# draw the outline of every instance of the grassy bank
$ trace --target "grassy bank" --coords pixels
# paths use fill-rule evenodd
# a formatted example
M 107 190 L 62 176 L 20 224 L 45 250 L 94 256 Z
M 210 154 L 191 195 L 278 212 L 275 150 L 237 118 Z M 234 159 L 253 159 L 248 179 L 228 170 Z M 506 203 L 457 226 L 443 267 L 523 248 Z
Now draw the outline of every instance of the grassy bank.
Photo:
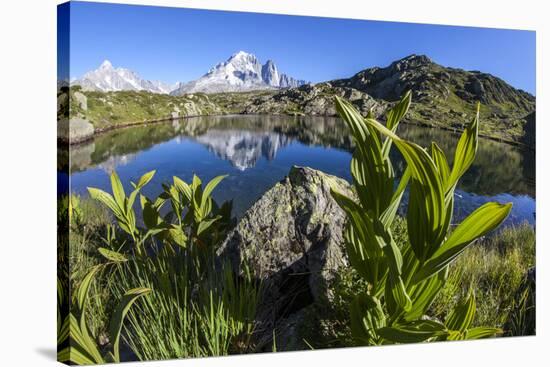
M 218 93 L 212 94 L 197 93 L 178 96 L 145 92 L 126 91 L 112 92 L 82 91 L 78 85 L 70 88 L 70 99 L 60 94 L 58 112 L 71 118 L 81 118 L 89 121 L 97 132 L 138 124 L 179 117 L 236 114 L 244 113 L 250 105 L 268 103 L 273 104 L 272 114 L 291 115 L 304 115 L 305 102 L 298 98 L 291 110 L 279 104 L 277 91 L 261 91 Z M 461 132 L 468 121 L 466 116 L 471 116 L 475 108 L 475 104 L 467 104 L 460 100 L 450 98 L 439 103 L 427 103 L 420 101 L 412 105 L 409 115 L 404 122 L 429 127 Z M 515 145 L 524 145 L 526 119 L 515 115 L 513 110 L 505 106 L 498 109 L 498 115 L 492 106 L 481 104 L 481 112 L 480 136 Z M 328 99 L 337 94 L 335 91 L 326 95 Z M 299 89 L 295 95 L 300 96 Z M 67 100 L 69 105 L 65 106 Z
M 515 227 L 508 227 L 503 229 L 497 234 L 483 240 L 467 250 L 464 255 L 450 268 L 450 276 L 453 281 L 448 283 L 432 307 L 431 312 L 434 317 L 442 317 L 463 296 L 473 289 L 478 300 L 477 310 L 474 321 L 474 325 L 495 325 L 503 329 L 506 335 L 520 335 L 506 325 L 519 301 L 517 292 L 525 279 L 529 269 L 535 266 L 535 232 L 533 227 L 526 223 Z
M 172 116 L 173 112 L 176 116 L 203 115 L 217 114 L 222 112 L 218 105 L 212 102 L 206 94 L 195 94 L 178 97 L 162 94 L 124 91 L 118 92 L 82 92 L 76 87 L 71 87 L 70 116 L 84 118 L 91 122 L 95 129 L 100 129 L 134 122 L 152 120 Z M 75 92 L 85 96 L 86 103 L 82 103 L 82 97 L 78 98 L 74 97 Z

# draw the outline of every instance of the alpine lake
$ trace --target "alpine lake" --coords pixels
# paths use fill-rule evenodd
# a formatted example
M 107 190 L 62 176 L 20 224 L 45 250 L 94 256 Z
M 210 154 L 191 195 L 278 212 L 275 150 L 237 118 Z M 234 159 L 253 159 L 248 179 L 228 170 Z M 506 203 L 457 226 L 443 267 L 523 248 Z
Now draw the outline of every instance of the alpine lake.
M 195 173 L 205 182 L 219 175 L 228 175 L 214 191 L 214 198 L 219 204 L 228 199 L 233 201 L 233 215 L 238 218 L 270 188 L 285 177 L 293 165 L 306 166 L 343 178 L 351 182 L 350 163 L 353 146 L 347 128 L 341 119 L 330 117 L 306 117 L 251 115 L 230 115 L 188 118 L 115 130 L 98 135 L 92 141 L 70 147 L 70 165 L 64 169 L 69 174 L 71 193 L 87 196 L 87 187 L 97 187 L 111 193 L 109 174 L 115 169 L 128 192 L 132 189 L 131 181 L 136 182 L 146 171 L 157 170 L 154 179 L 141 191 L 152 199 L 162 192 L 162 183 L 169 183 L 175 175 L 189 183 Z M 535 225 L 535 152 L 480 137 L 477 155 L 474 163 L 460 181 L 455 194 L 454 222 L 458 222 L 486 201 L 513 202 L 513 210 L 504 225 L 515 225 L 525 221 Z M 448 131 L 405 124 L 400 124 L 398 135 L 427 148 L 433 140 L 443 149 L 451 163 L 459 135 Z M 392 149 L 394 168 L 399 175 L 403 172 L 405 164 L 397 149 Z M 405 216 L 406 194 L 400 211 Z

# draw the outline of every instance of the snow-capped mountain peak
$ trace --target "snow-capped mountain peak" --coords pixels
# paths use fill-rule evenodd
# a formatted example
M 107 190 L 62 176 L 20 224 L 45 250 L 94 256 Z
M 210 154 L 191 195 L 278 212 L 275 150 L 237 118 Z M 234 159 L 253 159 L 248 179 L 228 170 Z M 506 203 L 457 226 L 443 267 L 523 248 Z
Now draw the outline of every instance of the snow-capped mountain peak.
M 111 69 L 113 68 L 112 63 L 108 60 L 104 60 L 100 66 L 100 69 L 104 70 L 107 69 Z
M 269 60 L 263 65 L 255 55 L 244 51 L 238 51 L 232 55 L 224 62 L 219 63 L 213 67 L 204 75 L 200 78 L 194 81 L 182 84 L 170 94 L 179 95 L 187 93 L 200 92 L 210 93 L 243 91 L 295 87 L 306 83 L 302 80 L 297 80 L 285 74 L 280 73 L 273 61 Z
M 257 62 L 257 60 L 256 56 L 252 54 L 241 50 L 233 54 L 229 59 L 230 60 L 238 59 L 241 60 L 245 60 L 251 62 Z
M 87 72 L 80 78 L 71 82 L 74 85 L 80 85 L 85 90 L 91 90 L 107 92 L 112 91 L 132 90 L 133 91 L 148 91 L 154 93 L 163 93 L 168 94 L 177 86 L 171 86 L 165 83 L 158 81 L 151 81 L 143 79 L 136 73 L 131 70 L 124 68 L 114 68 L 111 62 L 106 58 L 97 69 Z
M 209 93 L 243 91 L 297 87 L 305 83 L 305 81 L 295 79 L 279 71 L 274 61 L 269 60 L 263 65 L 254 54 L 243 51 L 238 51 L 230 56 L 226 61 L 218 63 L 199 79 L 190 82 L 171 85 L 158 81 L 145 80 L 132 70 L 120 67 L 116 67 L 106 58 L 97 69 L 85 73 L 81 78 L 71 81 L 71 85 L 79 85 L 85 90 L 91 90 L 107 92 L 128 90 L 133 91 L 147 91 L 155 93 L 163 93 L 177 95 L 188 93 L 201 92 Z
M 272 60 L 268 60 L 262 67 L 262 79 L 268 84 L 277 87 L 281 86 L 280 85 L 280 76 L 277 67 L 273 61 Z

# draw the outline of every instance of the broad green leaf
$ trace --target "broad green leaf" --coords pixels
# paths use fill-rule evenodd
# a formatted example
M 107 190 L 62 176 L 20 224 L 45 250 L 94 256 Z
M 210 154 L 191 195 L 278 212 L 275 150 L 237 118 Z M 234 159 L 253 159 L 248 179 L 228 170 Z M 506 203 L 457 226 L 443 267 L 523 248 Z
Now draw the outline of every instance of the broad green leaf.
M 125 255 L 121 254 L 121 253 L 110 250 L 106 248 L 100 247 L 98 250 L 102 256 L 106 258 L 108 260 L 114 262 L 124 262 L 128 260 Z
M 379 272 L 384 271 L 388 267 L 382 268 L 377 265 L 379 259 L 375 258 L 369 258 L 364 249 L 364 246 L 355 233 L 351 225 L 347 223 L 344 230 L 344 237 L 346 249 L 350 263 L 355 270 L 372 285 L 376 286 L 377 279 L 381 279 Z
M 390 269 L 387 280 L 386 285 L 386 296 L 388 299 L 391 297 L 390 313 L 393 314 L 397 312 L 402 310 L 406 312 L 410 311 L 412 304 L 411 298 L 408 295 L 401 276 L 397 275 Z M 394 309 L 397 305 L 398 309 Z
M 376 332 L 386 340 L 398 343 L 414 343 L 426 341 L 432 338 L 443 336 L 448 334 L 448 332 L 443 324 L 435 321 L 425 320 L 418 320 L 407 323 L 390 327 L 383 327 Z
M 148 230 L 143 238 L 143 242 L 144 241 L 153 236 L 161 234 L 167 231 L 168 230 L 164 227 L 160 227 L 162 228 L 158 228 L 150 229 Z
M 388 206 L 392 197 L 393 192 L 393 171 L 390 160 L 382 156 L 382 145 L 379 132 L 369 124 L 349 102 L 336 97 L 335 104 L 337 110 L 349 128 L 351 132 L 356 145 L 351 164 L 351 171 L 360 201 L 365 210 L 370 211 L 373 217 L 378 217 Z
M 382 240 L 377 236 L 373 227 L 373 221 L 361 207 L 351 199 L 337 191 L 334 185 L 331 185 L 331 194 L 340 207 L 345 211 L 348 218 L 348 224 L 345 228 L 344 235 L 346 247 L 351 264 L 373 287 L 381 291 L 379 283 L 387 272 L 387 263 L 380 260 L 383 255 L 382 248 Z
M 147 288 L 135 288 L 127 291 L 117 306 L 113 314 L 110 322 L 109 333 L 112 339 L 114 360 L 116 363 L 120 362 L 120 353 L 119 349 L 120 335 L 125 317 L 133 303 L 140 297 L 145 295 L 151 292 L 151 290 Z
M 89 335 L 86 324 L 81 321 L 79 325 L 79 323 L 72 313 L 69 316 L 70 320 L 69 323 L 71 343 L 70 353 L 71 355 L 71 361 L 73 358 L 92 361 L 92 364 L 105 363 L 94 340 Z
M 475 315 L 476 308 L 474 295 L 470 294 L 468 298 L 456 305 L 454 309 L 450 313 L 445 321 L 445 325 L 446 325 L 448 329 L 463 332 L 470 327 Z
M 105 205 L 113 212 L 116 217 L 122 217 L 122 212 L 120 208 L 117 204 L 112 196 L 104 191 L 96 188 L 87 187 L 87 188 L 91 198 L 99 201 Z
M 378 338 L 375 331 L 386 325 L 386 317 L 382 309 L 381 303 L 377 298 L 364 293 L 359 293 L 353 300 L 350 306 L 351 328 L 352 334 L 355 339 L 361 341 L 365 344 L 378 343 Z
M 183 231 L 180 227 L 173 225 L 168 231 L 169 238 L 176 244 L 181 247 L 185 248 L 187 244 L 187 237 Z
M 432 246 L 436 246 L 443 240 L 447 229 L 443 226 L 448 221 L 445 200 L 443 183 L 433 160 L 429 154 L 421 147 L 414 143 L 403 140 L 390 130 L 375 120 L 365 119 L 367 123 L 385 135 L 392 139 L 406 161 L 410 170 L 412 179 L 409 201 L 409 212 L 407 216 L 410 241 L 415 254 L 422 260 L 431 252 L 435 250 Z
M 136 220 L 135 213 L 133 209 L 132 209 L 128 211 L 126 217 L 126 222 L 128 225 L 130 230 L 129 233 L 132 234 L 136 233 Z
M 139 193 L 139 188 L 136 188 L 136 189 L 132 191 L 126 203 L 126 209 L 125 207 L 126 213 L 133 211 L 133 206 L 136 198 Z
M 73 325 L 73 317 L 72 312 L 70 315 L 71 318 L 70 323 L 70 336 L 74 339 L 77 335 L 73 329 L 78 328 L 79 335 L 81 336 L 81 341 L 85 350 L 89 352 L 91 356 L 97 360 L 102 358 L 97 350 L 95 343 L 89 334 L 86 322 L 87 304 L 88 293 L 92 282 L 96 275 L 103 266 L 104 265 L 95 265 L 86 275 L 79 286 L 76 292 L 76 297 L 79 314 L 78 324 L 76 319 L 74 319 L 75 325 Z
M 158 210 L 150 200 L 145 197 L 146 196 L 141 195 L 140 200 L 141 198 L 142 214 L 143 219 L 145 226 L 149 229 L 156 228 L 162 221 Z
M 58 350 L 57 355 L 57 361 L 62 363 L 66 363 L 70 362 L 70 347 L 67 347 L 61 350 Z M 93 361 L 89 361 L 89 364 L 93 364 Z M 75 363 L 77 362 L 72 362 Z
M 177 205 L 175 206 L 179 206 L 180 201 L 180 197 L 178 189 L 174 186 L 172 185 L 168 187 L 168 191 L 166 192 L 170 195 L 170 199 L 174 202 L 172 203 Z
M 196 223 L 200 222 L 205 216 L 201 206 L 202 198 L 202 182 L 198 176 L 193 175 L 191 186 L 193 194 L 192 199 L 193 216 Z
M 60 329 L 58 330 L 57 341 L 58 346 L 64 343 L 69 337 L 69 322 L 70 318 L 68 316 L 62 321 Z
M 155 174 L 156 172 L 156 170 L 151 170 L 153 171 L 150 171 L 141 176 L 136 186 L 136 188 L 141 188 L 148 184 Z
M 102 269 L 102 265 L 98 265 L 93 267 L 92 267 L 84 277 L 82 281 L 78 287 L 76 291 L 76 298 L 79 311 L 81 315 L 81 319 L 83 319 L 86 306 L 86 303 L 90 286 L 97 273 Z
M 394 107 L 390 109 L 387 115 L 386 121 L 386 125 L 388 129 L 395 132 L 400 121 L 404 117 L 408 110 L 410 106 L 412 99 L 412 94 L 410 90 L 405 93 L 401 99 Z
M 120 218 L 118 221 L 119 226 L 122 230 L 131 235 L 135 234 L 134 233 L 134 231 L 132 229 L 131 225 L 128 224 L 124 219 Z
M 412 302 L 405 288 L 401 275 L 403 260 L 401 252 L 391 235 L 389 229 L 384 227 L 380 221 L 374 219 L 374 227 L 376 232 L 376 236 L 380 238 L 379 243 L 384 244 L 382 249 L 388 262 L 389 270 L 386 287 L 386 295 L 393 301 L 391 306 L 390 313 L 393 313 L 397 311 L 393 306 L 399 306 L 399 310 L 407 311 L 411 308 Z
M 415 283 L 433 275 L 442 269 L 459 255 L 475 240 L 491 231 L 500 225 L 506 218 L 509 214 L 512 207 L 512 203 L 504 204 L 491 202 L 483 205 L 470 214 L 450 235 L 447 240 L 433 255 L 415 275 L 412 283 Z
M 111 173 L 110 178 L 113 194 L 114 199 L 120 208 L 125 208 L 125 201 L 126 197 L 124 189 L 122 184 L 115 170 Z
M 192 187 L 193 192 L 195 192 L 202 186 L 202 182 L 200 178 L 196 175 L 194 173 L 192 180 L 191 189 Z
M 184 196 L 186 200 L 189 204 L 192 200 L 192 190 L 190 186 L 178 177 L 174 176 L 173 179 L 174 185 L 180 193 L 181 192 Z
M 227 175 L 222 175 L 214 178 L 206 185 L 202 194 L 202 196 L 201 207 L 204 208 L 206 204 L 206 201 L 210 198 L 213 191 L 216 187 Z
M 441 290 L 447 279 L 447 275 L 445 271 L 440 271 L 437 276 L 431 277 L 413 287 L 412 291 L 409 292 L 411 298 L 413 302 L 412 306 L 408 312 L 404 316 L 405 321 L 410 321 L 418 319 L 425 314 Z
M 442 179 L 443 184 L 446 188 L 450 175 L 450 169 L 445 154 L 439 146 L 434 142 L 432 142 L 431 150 L 431 154 L 437 168 Z
M 471 339 L 469 340 L 487 338 L 502 334 L 502 329 L 489 327 L 476 327 L 474 328 L 468 329 L 466 332 L 465 339 Z
M 353 154 L 350 166 L 353 182 L 357 192 L 359 200 L 364 209 L 371 211 L 373 216 L 377 216 L 389 206 L 392 197 L 393 181 L 393 173 L 388 160 L 378 163 L 373 159 L 366 158 L 364 154 L 360 149 L 356 149 Z
M 387 115 L 386 120 L 386 126 L 390 131 L 395 132 L 401 120 L 407 112 L 410 106 L 412 98 L 412 94 L 409 90 L 394 107 L 390 109 Z M 391 149 L 392 142 L 391 138 L 387 137 L 383 144 L 382 153 L 384 157 L 388 157 Z
M 397 188 L 392 197 L 390 204 L 382 214 L 380 220 L 387 229 L 393 222 L 398 209 L 405 190 L 410 178 L 410 170 L 406 169 L 401 179 Z
M 91 359 L 86 355 L 81 352 L 77 347 L 73 347 L 71 348 L 67 348 L 67 352 L 69 355 L 69 359 L 66 360 L 77 365 L 84 365 L 101 364 L 106 363 L 102 360 L 100 361 L 96 361 L 92 359 Z
M 364 245 L 363 249 L 367 257 L 376 257 L 377 253 L 382 249 L 380 245 L 379 241 L 376 237 L 373 226 L 373 222 L 357 203 L 345 195 L 338 192 L 335 188 L 331 188 L 331 194 L 340 207 L 345 211 L 353 228 L 354 233 L 358 236 L 359 241 Z
M 464 174 L 474 161 L 478 145 L 478 132 L 479 118 L 480 104 L 478 103 L 475 117 L 463 132 L 456 148 L 452 171 L 451 171 L 447 186 L 447 191 L 453 190 L 461 176 Z
M 175 214 L 179 221 L 181 222 L 182 210 L 182 206 L 185 205 L 181 203 L 181 200 L 179 191 L 174 184 L 165 188 L 165 193 L 169 196 L 171 205 L 172 207 L 172 212 L 167 213 L 170 214 Z M 185 195 L 184 198 L 185 200 Z
M 216 217 L 210 219 L 204 220 L 200 222 L 197 231 L 197 236 L 201 236 L 201 234 L 207 230 L 217 221 L 221 218 L 220 216 L 216 216 Z

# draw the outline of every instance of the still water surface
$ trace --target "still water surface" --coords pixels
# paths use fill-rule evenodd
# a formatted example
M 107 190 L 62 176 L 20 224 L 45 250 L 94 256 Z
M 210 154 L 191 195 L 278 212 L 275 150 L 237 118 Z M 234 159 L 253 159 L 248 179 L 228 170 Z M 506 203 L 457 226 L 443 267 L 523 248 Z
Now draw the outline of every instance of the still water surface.
M 238 218 L 268 189 L 287 175 L 292 165 L 308 166 L 350 180 L 349 164 L 351 159 L 352 144 L 347 130 L 341 119 L 325 117 L 240 116 L 200 117 L 113 131 L 99 136 L 92 142 L 70 148 L 70 182 L 72 191 L 87 196 L 86 187 L 98 187 L 110 192 L 109 173 L 116 169 L 127 190 L 131 190 L 130 181 L 136 182 L 143 173 L 156 168 L 157 174 L 143 192 L 153 198 L 161 192 L 161 183 L 171 181 L 175 175 L 189 182 L 195 172 L 204 181 L 222 174 L 230 175 L 218 186 L 213 197 L 218 201 L 233 200 L 233 212 Z M 489 140 L 481 139 L 475 162 L 459 183 L 455 201 L 455 220 L 459 220 L 486 201 L 511 202 L 515 205 L 506 223 L 535 222 L 535 165 L 534 152 Z M 435 140 L 452 160 L 458 136 L 451 132 L 408 125 L 401 125 L 398 134 L 425 147 Z M 398 152 L 394 151 L 396 171 L 402 172 L 404 164 Z

